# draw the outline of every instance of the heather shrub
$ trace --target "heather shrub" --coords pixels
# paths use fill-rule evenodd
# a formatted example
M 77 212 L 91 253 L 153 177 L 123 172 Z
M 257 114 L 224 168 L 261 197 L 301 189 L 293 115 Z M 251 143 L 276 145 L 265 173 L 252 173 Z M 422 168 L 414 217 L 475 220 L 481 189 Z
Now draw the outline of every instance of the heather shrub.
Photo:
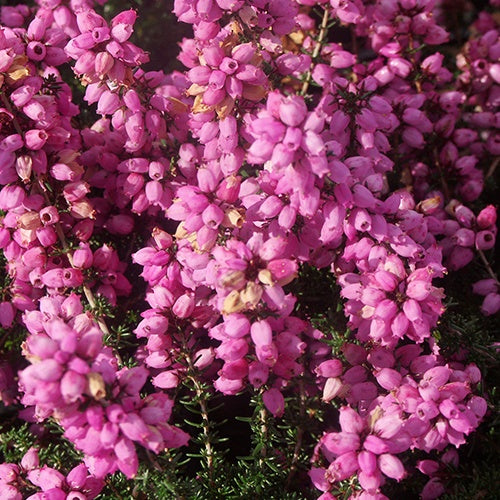
M 170 2 L 91 0 L 39 0 L 27 5 L 12 1 L 0 7 L 0 245 L 2 289 L 0 300 L 0 494 L 8 499 L 175 498 L 377 499 L 392 498 L 492 498 L 496 472 L 496 379 L 500 298 L 496 246 L 500 113 L 500 50 L 498 1 L 460 3 L 435 0 L 235 0 L 178 0 Z

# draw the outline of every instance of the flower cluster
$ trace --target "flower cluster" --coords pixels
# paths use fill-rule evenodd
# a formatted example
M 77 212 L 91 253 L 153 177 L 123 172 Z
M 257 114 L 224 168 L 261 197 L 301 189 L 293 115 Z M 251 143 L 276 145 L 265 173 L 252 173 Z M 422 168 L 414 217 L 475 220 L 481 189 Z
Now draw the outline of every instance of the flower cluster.
M 32 364 L 19 373 L 19 385 L 24 394 L 20 402 L 27 407 L 25 418 L 37 421 L 53 416 L 65 430 L 65 434 L 85 456 L 85 462 L 95 476 L 102 477 L 119 469 L 130 478 L 137 473 L 138 461 L 134 445 L 135 442 L 157 453 L 168 447 L 181 446 L 187 442 L 188 436 L 178 428 L 167 424 L 174 403 L 165 393 L 153 393 L 141 398 L 140 392 L 146 381 L 148 373 L 144 367 L 124 368 L 118 370 L 117 361 L 110 348 L 102 345 L 102 333 L 97 324 L 83 310 L 80 300 L 74 293 L 63 300 L 47 297 L 40 299 L 40 309 L 26 313 L 24 321 L 30 333 L 23 347 L 24 355 Z
M 317 450 L 329 464 L 327 468 L 313 467 L 309 475 L 319 489 L 326 492 L 330 490 L 332 482 L 344 480 L 356 474 L 362 488 L 370 495 L 374 495 L 388 477 L 399 481 L 407 475 L 405 467 L 397 455 L 407 450 L 419 449 L 429 453 L 433 450 L 442 451 L 449 442 L 457 447 L 465 442 L 464 436 L 472 431 L 486 412 L 487 404 L 483 398 L 472 395 L 471 388 L 481 380 L 479 370 L 472 364 L 465 366 L 459 363 L 445 364 L 439 355 L 423 355 L 420 346 L 409 344 L 398 348 L 393 352 L 387 348 L 375 347 L 368 352 L 359 345 L 346 344 L 344 354 L 350 366 L 345 372 L 341 372 L 342 364 L 325 366 L 327 362 L 320 364 L 316 370 L 320 378 L 328 377 L 323 392 L 323 400 L 329 400 L 336 396 L 346 400 L 349 406 L 341 406 L 339 420 L 341 431 L 325 433 L 318 444 Z M 322 498 L 334 498 L 326 494 Z
M 100 479 L 119 470 L 132 479 L 139 467 L 136 445 L 156 453 L 188 444 L 189 435 L 171 423 L 177 391 L 191 383 L 199 400 L 201 384 L 227 396 L 254 390 L 268 413 L 279 419 L 286 410 L 285 396 L 300 387 L 327 407 L 334 401 L 339 404 L 339 424 L 327 421 L 313 457 L 310 478 L 324 500 L 334 498 L 335 484 L 353 477 L 361 487 L 350 498 L 382 498 L 386 479 L 403 480 L 411 469 L 409 450 L 438 454 L 442 463 L 456 462 L 454 452 L 478 426 L 487 411 L 486 401 L 473 393 L 482 377 L 477 366 L 445 357 L 433 332 L 445 310 L 445 292 L 438 280 L 478 258 L 489 275 L 474 284 L 474 292 L 485 297 L 481 310 L 487 316 L 500 311 L 499 281 L 487 260 L 497 235 L 495 206 L 482 203 L 481 192 L 498 164 L 499 37 L 495 17 L 484 14 L 476 23 L 476 34 L 458 51 L 455 68 L 437 49 L 449 39 L 433 0 L 303 0 L 239 1 L 175 0 L 174 15 L 193 27 L 193 37 L 181 40 L 179 59 L 187 70 L 168 73 L 141 69 L 149 55 L 130 41 L 137 15 L 132 9 L 108 19 L 92 0 L 39 0 L 36 7 L 0 7 L 0 240 L 6 280 L 0 303 L 0 325 L 5 330 L 21 325 L 28 334 L 22 344 L 23 366 L 16 366 L 19 394 L 12 394 L 13 368 L 0 364 L 0 396 L 5 404 L 17 402 L 25 407 L 19 415 L 33 424 L 54 418 L 85 461 L 66 476 L 39 464 L 32 450 L 20 465 L 3 464 L 0 487 L 9 498 L 19 498 L 27 480 L 43 490 L 29 498 L 94 498 L 102 485 Z M 308 265 L 321 269 L 336 278 L 348 327 L 341 353 L 328 348 L 328 334 L 315 328 L 293 291 L 301 270 Z M 70 85 L 62 79 L 71 70 L 85 90 L 84 101 L 96 107 L 96 119 L 89 127 L 80 122 Z M 421 495 L 431 500 L 443 492 L 437 460 L 421 460 L 415 467 L 431 478 Z M 124 313 L 131 303 L 141 313 L 124 347 L 111 309 Z M 352 33 L 351 44 L 333 41 L 331 27 L 339 24 Z
M 104 485 L 103 480 L 97 478 L 90 474 L 84 464 L 80 464 L 71 470 L 66 476 L 59 471 L 46 465 L 40 466 L 38 452 L 36 448 L 30 448 L 25 454 L 21 461 L 20 465 L 9 463 L 0 464 L 0 491 L 3 498 L 14 500 L 20 500 L 27 498 L 34 500 L 49 498 L 56 500 L 61 499 L 82 500 L 93 499 L 100 493 Z M 22 494 L 26 492 L 37 491 L 27 496 Z

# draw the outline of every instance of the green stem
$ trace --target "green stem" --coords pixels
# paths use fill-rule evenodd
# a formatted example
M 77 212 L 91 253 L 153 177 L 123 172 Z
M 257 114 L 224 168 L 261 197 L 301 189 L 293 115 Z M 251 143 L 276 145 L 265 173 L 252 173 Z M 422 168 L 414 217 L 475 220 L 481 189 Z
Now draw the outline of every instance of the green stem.
M 289 489 L 294 476 L 297 471 L 297 466 L 299 459 L 300 452 L 302 448 L 302 443 L 304 434 L 304 430 L 303 425 L 299 425 L 297 431 L 296 440 L 289 473 L 286 482 L 286 489 Z M 306 397 L 304 387 L 303 380 L 299 380 L 299 391 L 300 395 L 299 402 L 299 415 L 302 422 L 305 417 Z
M 267 455 L 267 447 L 265 444 L 267 440 L 268 433 L 267 420 L 267 414 L 266 410 L 264 406 L 262 406 L 259 412 L 260 426 L 261 436 L 261 441 L 263 445 L 260 451 L 260 455 L 258 463 L 259 463 L 259 468 L 262 469 L 264 465 L 264 461 Z
M 195 375 L 196 371 L 190 356 L 187 352 L 187 347 L 184 346 L 186 354 L 185 358 L 188 364 L 188 378 L 193 385 L 199 406 L 200 406 L 200 413 L 202 418 L 203 436 L 207 464 L 206 465 L 211 486 L 214 486 L 214 452 L 210 435 L 210 423 L 206 398 L 207 391 L 204 389 Z
M 437 148 L 434 148 L 433 152 L 434 158 L 434 162 L 438 170 L 445 200 L 446 203 L 451 199 L 449 187 L 448 187 L 444 173 L 439 161 L 439 157 L 438 155 Z
M 325 8 L 323 15 L 322 21 L 320 26 L 320 30 L 317 41 L 311 56 L 312 61 L 311 63 L 311 67 L 307 72 L 305 81 L 303 83 L 302 88 L 300 94 L 305 95 L 308 90 L 312 76 L 312 71 L 315 61 L 319 54 L 322 47 L 323 41 L 325 37 L 328 30 L 329 9 Z
M 500 157 L 497 157 L 493 162 L 488 170 L 488 171 L 485 176 L 485 180 L 486 180 L 493 175 L 500 162 Z
M 56 232 L 64 250 L 67 252 L 67 257 L 70 264 L 72 268 L 75 268 L 73 262 L 72 254 L 69 250 L 69 246 L 68 244 L 60 223 L 58 221 L 55 225 L 56 228 Z M 83 284 L 83 290 L 86 298 L 89 304 L 94 311 L 96 308 L 96 303 L 94 295 L 91 289 L 87 284 Z M 102 332 L 106 335 L 110 336 L 110 331 L 102 317 L 95 317 L 96 320 Z M 46 191 L 42 190 L 46 202 L 51 206 L 51 202 L 47 195 Z
M 481 249 L 478 249 L 478 253 L 484 265 L 490 276 L 495 282 L 500 287 L 500 283 L 496 274 L 491 267 L 484 253 Z

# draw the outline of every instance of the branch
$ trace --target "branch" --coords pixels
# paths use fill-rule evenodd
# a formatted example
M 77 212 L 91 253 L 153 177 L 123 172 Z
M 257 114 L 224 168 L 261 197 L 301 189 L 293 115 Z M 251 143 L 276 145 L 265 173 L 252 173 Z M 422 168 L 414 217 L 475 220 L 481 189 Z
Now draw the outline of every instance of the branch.
M 481 249 L 477 249 L 478 253 L 488 273 L 498 286 L 500 286 L 500 282 L 496 274 L 491 267 L 484 253 Z
M 493 162 L 488 170 L 488 171 L 485 176 L 485 180 L 486 180 L 494 174 L 496 169 L 500 162 L 500 157 L 497 157 Z
M 261 441 L 263 445 L 260 451 L 259 466 L 262 470 L 264 464 L 264 460 L 267 455 L 267 448 L 265 444 L 267 439 L 268 429 L 266 419 L 266 410 L 264 406 L 262 406 L 259 412 L 260 423 L 261 437 Z
M 325 8 L 323 15 L 322 21 L 318 38 L 311 57 L 311 67 L 308 71 L 300 93 L 302 95 L 306 95 L 312 76 L 312 67 L 313 69 L 315 59 L 317 58 L 320 52 L 322 45 L 324 39 L 328 30 L 329 9 Z
M 56 229 L 56 232 L 64 250 L 67 252 L 67 257 L 70 264 L 73 269 L 74 267 L 73 260 L 71 252 L 69 252 L 69 247 L 61 225 L 58 221 L 55 225 Z M 83 290 L 86 298 L 88 302 L 92 309 L 96 310 L 96 302 L 93 293 L 90 288 L 87 284 L 83 284 Z M 110 335 L 111 333 L 106 324 L 104 320 L 100 317 L 95 317 L 96 320 L 102 332 L 106 335 Z M 45 201 L 50 205 L 51 203 L 48 197 L 46 192 L 42 190 L 44 197 Z
M 200 412 L 202 419 L 204 441 L 207 463 L 208 474 L 211 485 L 214 485 L 214 452 L 211 441 L 210 432 L 210 422 L 208 413 L 208 409 L 205 398 L 207 391 L 204 391 L 202 386 L 194 374 L 197 372 L 193 364 L 191 357 L 187 351 L 187 347 L 184 345 L 184 351 L 186 352 L 185 357 L 188 364 L 188 378 L 193 384 L 200 408 Z
M 437 167 L 439 174 L 445 200 L 447 202 L 451 199 L 450 192 L 443 170 L 439 161 L 439 157 L 438 152 L 436 146 L 433 150 L 434 160 L 435 166 Z
M 298 425 L 297 431 L 296 440 L 289 473 L 286 482 L 285 489 L 289 490 L 292 481 L 294 476 L 297 471 L 297 466 L 299 459 L 300 452 L 302 448 L 302 443 L 304 434 L 304 430 L 303 425 Z M 299 385 L 300 396 L 299 403 L 299 415 L 302 422 L 305 416 L 306 398 L 304 387 L 303 380 L 299 380 Z

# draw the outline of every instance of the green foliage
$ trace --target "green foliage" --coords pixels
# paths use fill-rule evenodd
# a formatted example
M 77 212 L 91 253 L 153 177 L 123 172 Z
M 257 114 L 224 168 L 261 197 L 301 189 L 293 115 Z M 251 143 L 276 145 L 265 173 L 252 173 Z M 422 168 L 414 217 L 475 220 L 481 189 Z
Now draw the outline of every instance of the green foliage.
M 332 352 L 336 355 L 340 354 L 340 350 L 343 345 L 351 336 L 343 310 L 343 304 L 340 294 L 340 288 L 337 284 L 334 276 L 330 269 L 320 269 L 307 264 L 301 266 L 297 279 L 289 285 L 289 289 L 297 298 L 295 309 L 296 314 L 310 321 L 313 326 L 325 334 L 324 342 L 331 346 Z
M 498 467 L 498 456 L 495 456 L 493 461 L 489 460 L 468 461 L 455 472 L 447 485 L 449 493 L 443 495 L 442 500 L 461 500 L 465 499 L 478 500 L 493 500 L 498 498 L 498 493 L 500 490 L 500 470 Z
M 144 70 L 162 70 L 166 72 L 184 69 L 183 65 L 178 62 L 176 58 L 178 51 L 178 43 L 185 37 L 191 36 L 191 27 L 183 23 L 179 23 L 172 13 L 174 2 L 169 0 L 159 2 L 155 0 L 130 0 L 126 5 L 120 0 L 109 0 L 103 8 L 106 18 L 110 18 L 126 8 L 131 8 L 136 10 L 138 14 L 138 20 L 134 27 L 134 32 L 131 41 L 150 54 L 150 62 L 144 66 Z
M 66 473 L 81 462 L 81 454 L 76 451 L 71 443 L 63 437 L 61 428 L 54 422 L 50 420 L 43 426 L 39 426 L 37 430 L 38 435 L 33 434 L 29 423 L 9 420 L 5 419 L 0 427 L 0 456 L 2 462 L 6 462 L 19 463 L 24 455 L 30 447 L 36 447 L 39 451 L 40 463 L 53 467 Z

